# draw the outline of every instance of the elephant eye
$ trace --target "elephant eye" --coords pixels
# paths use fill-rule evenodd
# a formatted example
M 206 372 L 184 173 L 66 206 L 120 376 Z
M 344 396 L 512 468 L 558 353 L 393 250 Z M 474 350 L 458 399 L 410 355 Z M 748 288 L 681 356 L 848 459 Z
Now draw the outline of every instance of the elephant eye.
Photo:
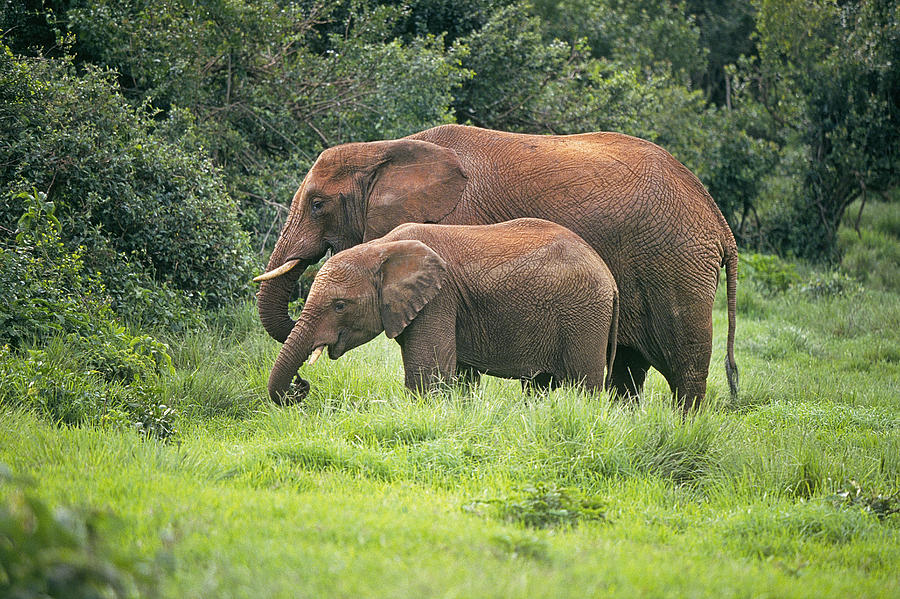
M 325 202 L 321 199 L 313 199 L 310 204 L 311 209 L 313 213 L 318 213 L 323 207 Z
M 343 312 L 346 308 L 346 302 L 343 300 L 335 300 L 334 304 L 333 305 L 335 312 L 339 313 Z

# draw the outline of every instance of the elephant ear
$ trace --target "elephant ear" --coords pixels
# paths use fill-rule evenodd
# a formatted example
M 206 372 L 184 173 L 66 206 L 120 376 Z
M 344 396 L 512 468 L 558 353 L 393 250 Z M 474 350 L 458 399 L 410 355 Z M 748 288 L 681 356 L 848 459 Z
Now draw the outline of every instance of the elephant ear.
M 381 237 L 398 225 L 408 222 L 424 223 L 438 222 L 454 210 L 458 203 L 467 181 L 457 154 L 453 150 L 425 141 L 402 139 L 391 141 L 379 142 L 381 155 L 368 189 L 365 241 Z
M 404 330 L 426 304 L 433 299 L 443 285 L 446 275 L 446 262 L 428 246 L 416 239 L 384 243 L 381 252 L 382 261 L 378 273 L 380 277 L 380 310 L 385 332 L 388 338 L 394 338 Z

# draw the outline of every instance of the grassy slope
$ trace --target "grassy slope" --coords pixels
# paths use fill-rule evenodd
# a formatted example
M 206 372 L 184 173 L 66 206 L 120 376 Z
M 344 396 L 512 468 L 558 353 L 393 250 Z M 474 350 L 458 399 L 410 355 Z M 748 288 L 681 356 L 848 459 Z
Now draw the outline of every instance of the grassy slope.
M 179 408 L 177 442 L 146 441 L 133 433 L 93 427 L 58 428 L 28 413 L 5 408 L 0 423 L 0 461 L 38 481 L 33 491 L 52 505 L 84 505 L 118 514 L 124 526 L 103 531 L 137 557 L 161 563 L 163 595 L 174 597 L 340 596 L 349 597 L 466 597 L 667 596 L 742 597 L 900 596 L 900 514 L 881 519 L 859 508 L 838 506 L 829 496 L 856 481 L 865 496 L 900 490 L 900 294 L 874 290 L 815 300 L 795 291 L 772 299 L 743 283 L 737 347 L 743 393 L 735 403 L 728 400 L 723 367 L 725 321 L 721 298 L 714 313 L 715 352 L 710 378 L 710 409 L 685 424 L 668 409 L 665 382 L 655 373 L 639 408 L 565 391 L 524 399 L 517 384 L 489 378 L 475 390 L 412 398 L 401 389 L 402 370 L 396 345 L 382 338 L 334 362 L 323 360 L 310 371 L 314 391 L 304 407 L 277 408 L 262 400 L 269 367 L 279 348 L 262 333 L 250 305 L 208 329 L 170 341 L 178 372 L 167 384 L 165 401 Z M 538 482 L 577 489 L 601 501 L 606 519 L 541 529 L 500 519 L 496 507 L 521 502 L 524 487 Z

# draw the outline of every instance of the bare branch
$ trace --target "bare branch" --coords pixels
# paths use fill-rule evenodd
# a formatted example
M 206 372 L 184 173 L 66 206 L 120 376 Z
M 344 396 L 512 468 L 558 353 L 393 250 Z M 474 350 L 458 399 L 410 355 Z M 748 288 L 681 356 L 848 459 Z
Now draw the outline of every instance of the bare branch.
M 332 145 L 321 131 L 309 120 L 305 120 L 304 123 L 312 129 L 319 137 L 322 141 L 326 148 Z

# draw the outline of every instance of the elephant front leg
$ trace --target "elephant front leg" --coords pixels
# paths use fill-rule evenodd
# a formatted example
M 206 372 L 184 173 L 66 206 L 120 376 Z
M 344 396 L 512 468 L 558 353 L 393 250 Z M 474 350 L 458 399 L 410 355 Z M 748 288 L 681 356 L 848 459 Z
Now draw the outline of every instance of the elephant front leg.
M 412 391 L 423 392 L 432 389 L 441 383 L 449 383 L 455 380 L 457 363 L 455 329 L 455 311 L 428 304 L 396 339 L 400 344 L 405 373 L 405 386 Z

